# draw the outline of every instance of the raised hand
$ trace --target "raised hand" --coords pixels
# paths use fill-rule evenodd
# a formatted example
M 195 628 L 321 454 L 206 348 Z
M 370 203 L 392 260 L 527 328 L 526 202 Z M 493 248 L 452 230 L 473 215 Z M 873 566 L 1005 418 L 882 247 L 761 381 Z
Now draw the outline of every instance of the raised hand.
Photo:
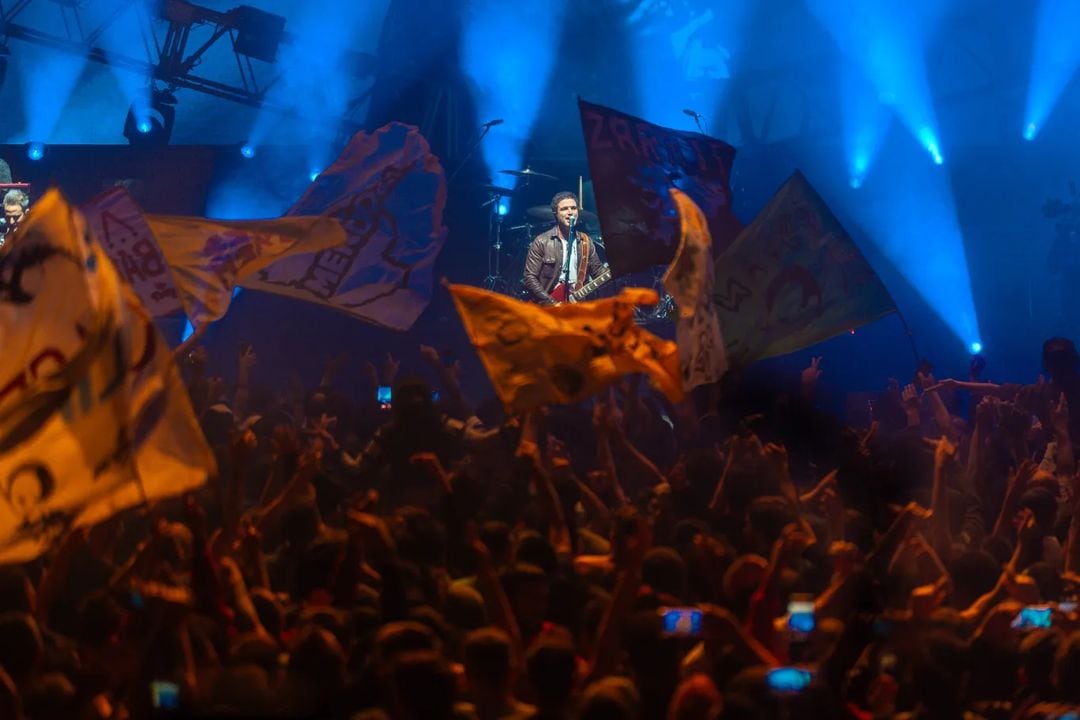
M 400 368 L 400 362 L 396 360 L 390 352 L 387 352 L 386 356 L 383 362 L 381 370 L 381 375 L 384 385 L 393 385 Z
M 820 363 L 823 358 L 821 356 L 812 358 L 809 366 L 802 370 L 800 377 L 801 382 L 803 386 L 811 386 L 815 384 L 822 374 L 820 367 Z
M 252 346 L 248 344 L 241 344 L 241 348 L 238 361 L 240 372 L 243 374 L 249 373 L 251 369 L 256 363 L 256 354 Z
M 442 488 L 448 493 L 452 491 L 451 483 L 448 475 L 437 456 L 431 452 L 421 452 L 413 455 L 409 458 L 409 462 L 414 466 L 422 468 L 427 472 L 429 476 L 437 480 Z
M 437 368 L 441 368 L 442 364 L 441 358 L 438 352 L 434 347 L 423 344 L 419 344 L 419 351 L 422 358 L 431 365 Z
M 920 399 L 914 384 L 906 384 L 901 393 L 901 401 L 904 408 L 909 414 L 919 412 L 921 407 Z
M 1069 433 L 1069 409 L 1065 394 L 1060 393 L 1057 403 L 1051 404 L 1050 415 L 1050 423 L 1056 435 L 1060 437 L 1066 437 Z

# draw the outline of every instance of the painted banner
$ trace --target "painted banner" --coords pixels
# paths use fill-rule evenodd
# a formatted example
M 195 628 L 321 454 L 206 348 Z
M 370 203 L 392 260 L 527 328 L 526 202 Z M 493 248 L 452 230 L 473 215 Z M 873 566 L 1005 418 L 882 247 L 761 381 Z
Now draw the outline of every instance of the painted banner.
M 83 217 L 56 190 L 51 190 L 35 206 L 22 231 L 18 245 L 0 255 L 0 335 L 5 345 L 0 357 L 0 563 L 23 562 L 38 556 L 68 528 L 92 524 L 135 504 L 182 493 L 203 484 L 214 471 L 214 459 L 199 428 L 168 348 L 130 287 L 124 283 L 101 246 L 95 242 Z
M 182 310 L 179 294 L 168 266 L 141 209 L 125 188 L 117 187 L 94 198 L 80 207 L 93 233 L 114 264 L 121 278 L 131 286 L 147 311 L 157 319 Z
M 612 109 L 579 100 L 579 108 L 597 208 L 603 233 L 607 261 L 617 276 L 669 264 L 676 254 L 680 240 L 679 219 L 668 190 L 675 188 L 685 193 L 701 210 L 707 219 L 711 237 L 718 250 L 724 249 L 737 235 L 741 226 L 733 211 L 729 178 L 736 150 L 726 143 L 699 133 L 668 129 Z
M 560 404 L 582 401 L 628 373 L 645 372 L 666 396 L 675 403 L 683 397 L 676 344 L 657 337 L 634 323 L 634 310 L 637 305 L 655 305 L 660 298 L 652 289 L 624 288 L 618 296 L 600 300 L 543 307 L 470 286 L 454 285 L 448 286 L 466 330 L 483 363 L 499 397 L 508 412 L 521 412 L 551 403 Z
M 711 254 L 711 236 L 703 213 L 685 193 L 673 188 L 670 192 L 678 210 L 681 229 L 681 240 L 677 254 L 663 279 L 664 289 L 677 303 L 676 341 L 679 351 L 683 388 L 688 391 L 698 386 L 718 382 L 727 369 L 727 361 L 716 308 L 713 301 L 714 271 Z
M 444 243 L 446 230 L 442 223 L 447 194 L 444 171 L 417 128 L 393 122 L 370 134 L 357 132 L 339 158 L 317 178 L 288 214 L 326 215 L 340 220 L 349 235 L 345 246 L 280 260 L 242 283 L 245 287 L 272 292 L 328 306 L 374 324 L 407 331 L 432 299 L 434 262 Z
M 180 299 L 191 322 L 197 326 L 221 318 L 227 311 L 234 287 L 245 278 L 286 257 L 343 246 L 346 240 L 345 230 L 337 219 L 326 217 L 286 217 L 263 220 L 221 221 L 198 217 L 147 215 L 146 219 L 171 269 L 180 293 Z
M 725 253 L 717 259 L 715 297 L 729 361 L 742 367 L 756 360 L 793 352 L 880 318 L 897 308 L 884 286 L 853 241 L 805 177 L 797 170 Z

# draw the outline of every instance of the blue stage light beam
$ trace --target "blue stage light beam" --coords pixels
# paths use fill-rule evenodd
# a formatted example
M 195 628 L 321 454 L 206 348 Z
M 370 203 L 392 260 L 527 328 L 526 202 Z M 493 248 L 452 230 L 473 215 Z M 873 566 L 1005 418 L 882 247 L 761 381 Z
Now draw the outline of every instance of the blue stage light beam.
M 875 176 L 874 186 L 865 189 L 858 202 L 849 206 L 851 214 L 897 270 L 951 330 L 960 342 L 965 352 L 981 338 L 965 252 L 964 238 L 959 222 L 948 176 L 916 156 L 894 151 L 889 156 L 889 172 Z
M 947 3 L 913 2 L 901 4 L 886 0 L 862 0 L 852 3 L 841 3 L 830 0 L 807 0 L 811 11 L 829 32 L 843 54 L 859 67 L 876 89 L 881 103 L 891 107 L 903 124 L 938 165 L 944 162 L 938 123 L 931 96 L 925 60 L 926 43 L 933 34 Z
M 849 186 L 854 189 L 861 188 L 876 158 L 890 125 L 891 114 L 880 102 L 872 85 L 863 75 L 861 70 L 844 62 L 840 70 L 841 78 L 845 154 L 847 159 Z
M 1077 34 L 1080 30 L 1080 4 L 1072 0 L 1041 0 L 1039 4 L 1023 128 L 1023 137 L 1029 141 L 1034 139 L 1044 126 L 1068 83 L 1080 65 L 1080 44 L 1077 40 Z
M 144 20 L 150 11 L 147 0 L 130 0 L 106 27 L 101 36 L 100 45 L 108 59 L 118 56 L 138 57 L 146 53 L 144 41 L 149 40 L 144 33 Z M 136 120 L 136 128 L 143 133 L 150 132 L 151 87 L 145 75 L 128 70 L 117 63 L 110 62 L 108 66 Z M 123 128 L 123 114 L 117 124 L 119 135 Z
M 273 134 L 277 143 L 284 126 L 289 137 L 288 144 L 302 148 L 307 167 L 324 169 L 343 148 L 337 140 L 340 118 L 351 112 L 354 118 L 359 110 L 349 107 L 349 102 L 370 84 L 370 80 L 357 78 L 355 71 L 347 64 L 354 61 L 356 52 L 364 52 L 375 47 L 379 28 L 388 5 L 387 0 L 325 0 L 320 3 L 318 12 L 299 12 L 288 15 L 286 30 L 292 40 L 278 48 L 276 67 L 281 77 L 268 90 L 267 99 L 275 105 L 292 109 L 298 117 L 284 120 L 277 111 L 263 110 L 257 113 L 246 141 L 255 145 L 264 144 Z
M 744 0 L 688 0 L 678 3 L 661 3 L 648 0 L 629 0 L 633 10 L 626 16 L 626 26 L 634 56 L 634 70 L 637 99 L 636 113 L 648 121 L 671 128 L 698 130 L 697 123 L 683 112 L 690 109 L 700 113 L 706 120 L 705 130 L 710 132 L 717 123 L 717 112 L 729 79 L 738 69 L 732 66 L 740 48 L 740 41 L 749 3 Z
M 475 0 L 465 20 L 462 54 L 462 67 L 473 83 L 477 117 L 484 121 L 500 119 L 504 122 L 492 128 L 483 141 L 481 151 L 492 180 L 501 186 L 516 187 L 517 178 L 497 174 L 502 169 L 521 169 L 524 165 L 524 152 L 542 102 L 559 45 L 558 39 L 567 0 L 520 0 L 510 9 L 500 0 Z M 576 112 L 571 98 L 567 98 L 567 112 Z
M 19 60 L 17 64 L 22 85 L 25 123 L 25 140 L 51 142 L 63 111 L 88 61 L 87 57 L 22 43 L 19 48 Z M 123 117 L 122 111 L 116 128 L 121 129 Z

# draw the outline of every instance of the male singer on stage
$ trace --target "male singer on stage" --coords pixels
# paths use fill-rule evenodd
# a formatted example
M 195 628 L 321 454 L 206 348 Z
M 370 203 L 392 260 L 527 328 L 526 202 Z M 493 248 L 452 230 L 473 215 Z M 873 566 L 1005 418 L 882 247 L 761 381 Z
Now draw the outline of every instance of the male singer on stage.
M 531 242 L 525 263 L 523 276 L 524 284 L 532 299 L 541 304 L 550 305 L 565 301 L 574 302 L 573 297 L 563 287 L 569 268 L 570 291 L 577 290 L 586 281 L 588 276 L 596 276 L 602 271 L 602 265 L 588 235 L 575 226 L 580 211 L 575 193 L 563 191 L 555 195 L 551 203 L 556 223 L 555 227 L 535 237 Z M 567 256 L 567 244 L 571 247 Z

